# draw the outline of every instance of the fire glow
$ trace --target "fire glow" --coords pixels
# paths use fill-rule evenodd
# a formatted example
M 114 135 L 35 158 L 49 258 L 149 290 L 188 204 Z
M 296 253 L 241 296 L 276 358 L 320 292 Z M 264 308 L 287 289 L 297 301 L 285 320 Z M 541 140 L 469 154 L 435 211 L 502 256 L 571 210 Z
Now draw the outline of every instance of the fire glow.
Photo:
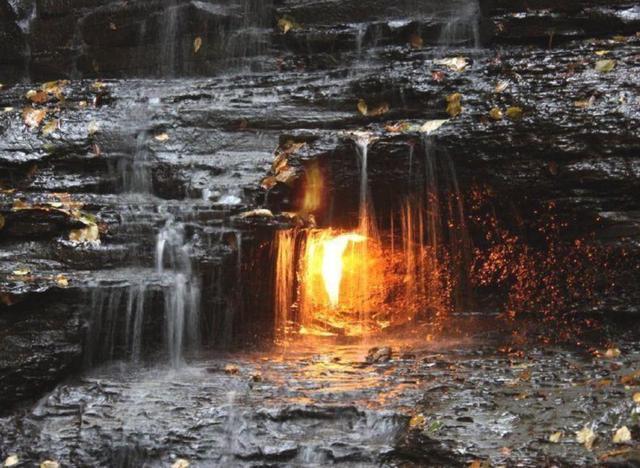
M 340 289 L 343 273 L 344 261 L 343 259 L 344 253 L 349 243 L 357 243 L 366 241 L 366 237 L 353 233 L 348 233 L 323 241 L 322 245 L 323 249 L 322 256 L 322 275 L 325 288 L 329 299 L 330 305 L 334 308 L 338 307 L 340 296 Z

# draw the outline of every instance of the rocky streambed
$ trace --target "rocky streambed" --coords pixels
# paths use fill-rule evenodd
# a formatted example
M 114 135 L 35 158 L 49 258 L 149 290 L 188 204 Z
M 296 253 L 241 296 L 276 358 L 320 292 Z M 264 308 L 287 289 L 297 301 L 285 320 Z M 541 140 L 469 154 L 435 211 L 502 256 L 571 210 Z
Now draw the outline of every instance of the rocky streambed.
M 527 347 L 520 356 L 498 351 L 504 342 L 483 335 L 422 343 L 429 330 L 398 345 L 392 363 L 362 364 L 371 343 L 249 353 L 259 343 L 271 343 L 274 332 L 274 231 L 310 220 L 293 217 L 310 167 L 319 163 L 326 175 L 328 209 L 316 221 L 323 226 L 352 227 L 358 215 L 360 172 L 355 131 L 369 135 L 367 174 L 371 196 L 383 220 L 415 189 L 415 177 L 429 165 L 429 154 L 447 155 L 456 175 L 473 244 L 473 311 L 552 318 L 549 335 L 562 340 L 595 322 L 638 321 L 639 172 L 639 7 L 626 1 L 550 2 L 459 1 L 445 7 L 439 2 L 363 2 L 243 1 L 56 2 L 0 1 L 0 248 L 0 413 L 6 416 L 0 455 L 15 451 L 28 463 L 54 458 L 68 464 L 165 465 L 180 457 L 204 464 L 349 464 L 446 465 L 488 459 L 495 463 L 591 464 L 608 461 L 608 434 L 594 453 L 574 442 L 573 432 L 590 423 L 605 432 L 622 424 L 631 409 L 629 395 L 617 378 L 638 365 L 634 338 L 612 338 L 623 351 L 619 360 L 593 359 L 580 350 Z M 424 122 L 448 120 L 425 138 Z M 564 432 L 561 444 L 548 443 L 548 432 Z M 243 349 L 241 354 L 213 356 L 213 350 Z M 558 427 L 537 423 L 547 410 Z M 168 401 L 178 394 L 186 403 L 178 409 Z M 29 410 L 29 405 L 53 389 L 53 393 Z M 530 367 L 532 379 L 517 379 Z M 591 346 L 607 348 L 599 338 Z M 225 374 L 227 363 L 239 368 Z

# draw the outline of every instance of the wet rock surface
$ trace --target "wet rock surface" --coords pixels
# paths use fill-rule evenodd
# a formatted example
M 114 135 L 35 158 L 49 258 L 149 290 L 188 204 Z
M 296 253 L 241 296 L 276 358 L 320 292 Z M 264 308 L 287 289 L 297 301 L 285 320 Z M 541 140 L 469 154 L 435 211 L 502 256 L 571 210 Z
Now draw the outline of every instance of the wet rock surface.
M 510 225 L 538 215 L 538 206 L 552 201 L 576 237 L 593 233 L 597 241 L 637 255 L 640 226 L 639 140 L 637 7 L 629 2 L 457 2 L 447 10 L 433 2 L 372 2 L 365 12 L 360 2 L 163 2 L 0 2 L 0 82 L 0 317 L 2 341 L 0 401 L 3 412 L 11 412 L 12 405 L 33 399 L 90 361 L 145 355 L 163 355 L 164 297 L 184 271 L 157 268 L 158 232 L 171 223 L 183 232 L 203 300 L 202 339 L 208 345 L 229 345 L 240 331 L 252 342 L 272 335 L 270 243 L 272 228 L 297 221 L 283 218 L 279 211 L 294 209 L 308 163 L 319 160 L 327 169 L 332 215 L 319 221 L 348 227 L 356 219 L 358 162 L 352 131 L 371 132 L 369 179 L 377 206 L 390 206 L 413 188 L 409 177 L 421 170 L 427 145 L 451 156 L 464 192 L 486 183 L 504 202 L 497 211 Z M 509 449 L 524 461 L 547 456 L 587 465 L 596 461 L 575 444 L 548 445 L 545 434 L 526 439 L 514 400 L 536 412 L 552 398 L 532 396 L 517 400 L 512 387 L 477 397 L 488 432 L 475 431 L 470 408 L 446 406 L 473 393 L 442 370 L 448 386 L 433 390 L 441 402 L 424 408 L 450 425 L 444 446 L 434 434 L 405 431 L 413 412 L 390 408 L 391 415 L 367 413 L 369 394 L 343 393 L 332 408 L 302 381 L 305 366 L 332 366 L 307 356 L 259 367 L 260 357 L 230 359 L 240 367 L 239 378 L 211 372 L 230 361 L 201 362 L 184 371 L 101 371 L 86 381 L 61 386 L 19 426 L 7 419 L 5 450 L 17 450 L 35 462 L 47 453 L 61 460 L 130 465 L 170 461 L 172 454 L 206 462 L 292 463 L 306 459 L 371 464 L 387 459 L 417 464 L 436 456 L 444 465 L 469 461 L 468 453 L 506 463 L 494 442 L 506 429 L 519 437 Z M 443 367 L 458 365 L 475 387 L 512 377 L 502 358 L 480 347 L 475 361 L 471 345 L 445 355 Z M 392 382 L 415 380 L 413 372 L 436 372 L 424 351 L 410 349 L 420 359 L 403 361 L 395 349 L 388 379 L 376 396 L 400 394 L 413 409 L 426 389 L 415 382 L 394 391 Z M 463 111 L 426 140 L 418 128 L 427 120 L 448 118 L 446 96 L 460 92 Z M 42 104 L 25 98 L 43 83 L 14 84 L 28 76 L 37 81 L 72 78 Z M 563 359 L 534 350 L 533 375 L 562 375 Z M 125 438 L 115 420 L 156 392 L 158 405 L 132 418 Z M 304 143 L 288 156 L 289 171 L 279 179 L 273 167 L 274 151 L 291 141 Z M 256 370 L 264 381 L 253 384 L 284 401 L 265 408 L 243 377 Z M 359 380 L 355 364 L 365 350 L 357 350 L 358 358 L 339 368 L 336 385 Z M 637 314 L 637 284 L 618 297 L 618 309 Z M 22 113 L 26 107 L 48 111 L 40 124 L 29 129 Z M 73 242 L 70 233 L 95 226 L 100 242 Z M 492 120 L 491 109 L 522 108 L 521 119 Z M 459 73 L 437 61 L 456 56 L 468 57 L 469 66 Z M 301 377 L 293 396 L 275 384 L 292 376 Z M 552 389 L 565 401 L 572 400 L 569 377 Z M 182 392 L 189 405 L 177 410 L 167 403 L 172 392 Z M 112 332 L 89 327 L 116 312 Z M 306 453 L 299 434 L 312 432 L 318 444 Z M 389 109 L 374 116 L 357 111 L 360 98 L 371 108 Z M 579 368 L 594 376 L 605 372 L 600 366 L 581 361 Z M 615 60 L 615 66 L 606 74 L 595 70 L 599 60 Z M 291 16 L 296 23 L 285 35 L 276 21 Z M 241 216 L 247 211 L 271 208 L 273 216 Z M 587 421 L 569 422 L 558 429 L 569 434 Z M 182 447 L 171 453 L 155 444 L 159 440 Z M 328 440 L 318 421 L 329 421 L 333 435 Z M 234 445 L 242 432 L 252 435 L 246 446 Z M 476 41 L 499 46 L 494 48 L 471 47 Z M 353 428 L 371 431 L 364 441 Z M 603 411 L 603 427 L 614 424 Z M 144 353 L 131 342 L 137 335 Z M 522 237 L 536 237 L 523 226 Z M 355 438 L 338 441 L 350 430 Z M 273 179 L 265 191 L 265 175 Z
M 337 463 L 343 466 L 464 466 L 475 460 L 518 466 L 538 466 L 542 463 L 578 466 L 593 466 L 631 457 L 638 443 L 637 439 L 621 447 L 612 443 L 612 431 L 626 425 L 637 433 L 637 407 L 632 398 L 640 383 L 637 378 L 640 353 L 635 336 L 610 335 L 621 354 L 568 346 L 542 347 L 524 342 L 501 324 L 483 317 L 474 320 L 450 318 L 451 338 L 442 337 L 425 345 L 426 328 L 403 334 L 403 338 L 383 337 L 397 345 L 400 356 L 388 362 L 364 363 L 368 346 L 328 341 L 296 345 L 285 350 L 205 358 L 179 371 L 162 367 L 135 367 L 114 365 L 87 373 L 60 386 L 26 413 L 2 419 L 2 454 L 17 454 L 25 464 L 48 458 L 70 465 L 146 466 L 171 464 L 177 457 L 189 460 L 193 466 L 274 464 L 311 466 Z M 591 451 L 576 441 L 575 432 L 590 426 L 598 437 Z M 456 337 L 455 328 L 475 330 Z M 558 432 L 562 435 L 553 443 L 548 438 Z M 232 365 L 238 372 L 224 371 Z

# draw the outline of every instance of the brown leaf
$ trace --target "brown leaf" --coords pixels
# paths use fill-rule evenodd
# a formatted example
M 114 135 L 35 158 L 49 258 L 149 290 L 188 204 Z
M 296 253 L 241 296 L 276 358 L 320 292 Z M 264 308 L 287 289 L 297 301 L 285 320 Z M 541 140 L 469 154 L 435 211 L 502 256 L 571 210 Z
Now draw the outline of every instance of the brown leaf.
M 640 385 L 640 370 L 634 372 L 621 377 L 620 382 L 621 384 L 626 385 L 632 386 L 633 385 Z
M 359 99 L 357 106 L 358 111 L 363 115 L 366 116 L 368 113 L 368 107 L 366 101 L 363 99 Z
M 422 48 L 424 43 L 423 39 L 422 38 L 419 34 L 415 33 L 412 33 L 409 39 L 409 43 L 412 48 L 417 49 Z
M 29 106 L 23 109 L 22 116 L 25 124 L 32 129 L 39 127 L 48 112 L 44 109 L 35 109 Z
M 498 121 L 503 119 L 503 112 L 497 107 L 495 107 L 490 110 L 489 115 L 493 120 Z
M 37 104 L 42 104 L 47 102 L 49 98 L 48 97 L 47 93 L 41 90 L 29 90 L 26 94 L 26 98 L 30 101 Z
M 234 375 L 238 374 L 240 370 L 238 366 L 231 364 L 227 364 L 224 368 L 224 372 L 227 374 Z
M 370 110 L 369 111 L 367 115 L 374 116 L 379 116 L 384 114 L 388 112 L 390 108 L 388 103 L 385 102 L 381 104 Z
M 194 54 L 197 54 L 202 46 L 202 38 L 199 36 L 194 39 L 193 46 Z
M 446 111 L 451 117 L 455 117 L 461 114 L 462 110 L 461 102 L 462 96 L 460 93 L 454 93 L 446 97 L 447 105 Z
M 437 82 L 442 82 L 445 78 L 445 73 L 441 71 L 433 71 L 432 74 L 432 79 Z

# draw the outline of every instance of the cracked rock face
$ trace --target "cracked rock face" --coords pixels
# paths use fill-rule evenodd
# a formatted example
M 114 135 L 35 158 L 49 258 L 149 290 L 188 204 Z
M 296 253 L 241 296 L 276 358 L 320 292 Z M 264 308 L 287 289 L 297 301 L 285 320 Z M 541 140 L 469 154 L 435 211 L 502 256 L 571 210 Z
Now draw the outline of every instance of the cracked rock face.
M 279 211 L 294 206 L 297 185 L 279 182 L 267 193 L 259 186 L 271 169 L 276 148 L 291 139 L 307 143 L 289 159 L 299 177 L 311 161 L 321 161 L 330 173 L 329 192 L 336 208 L 330 221 L 346 226 L 358 211 L 358 164 L 351 132 L 365 129 L 376 137 L 369 148 L 371 193 L 378 206 L 388 205 L 412 189 L 406 176 L 424 164 L 425 143 L 418 129 L 426 120 L 448 119 L 446 97 L 460 92 L 463 112 L 432 135 L 431 143 L 452 159 L 463 191 L 486 183 L 503 202 L 496 211 L 509 225 L 519 225 L 521 238 L 535 238 L 535 228 L 518 224 L 520 218 L 536 218 L 540 205 L 553 200 L 560 217 L 572 222 L 572 236 L 594 235 L 598 241 L 637 253 L 640 228 L 640 193 L 638 83 L 638 8 L 627 2 L 465 2 L 444 9 L 441 2 L 385 2 L 326 1 L 222 2 L 195 1 L 103 2 L 86 0 L 29 2 L 0 0 L 0 76 L 4 86 L 0 91 L 0 318 L 2 325 L 2 408 L 36 396 L 82 365 L 85 328 L 95 319 L 87 297 L 94 297 L 108 311 L 111 291 L 126 305 L 141 283 L 150 284 L 143 328 L 147 343 L 162 341 L 162 293 L 175 279 L 157 271 L 155 264 L 157 234 L 169 217 L 184 226 L 194 269 L 202 282 L 203 334 L 210 345 L 227 345 L 240 330 L 252 340 L 270 337 L 272 280 L 264 265 L 273 261 L 268 247 Z M 50 95 L 45 103 L 31 103 L 25 96 L 45 81 L 66 78 L 62 100 Z M 121 336 L 101 345 L 109 358 L 127 357 L 127 340 Z M 89 218 L 101 242 L 72 243 L 70 232 L 86 227 Z M 28 105 L 47 113 L 35 129 L 25 126 L 23 111 Z M 238 219 L 238 214 L 265 206 L 272 207 L 275 217 Z M 469 66 L 460 73 L 439 61 L 458 56 L 469 57 Z M 505 115 L 509 107 L 520 107 L 522 118 L 494 120 L 489 113 L 496 107 Z M 299 456 L 294 447 L 266 449 L 261 454 L 271 458 Z M 380 116 L 357 111 L 360 98 L 372 108 L 389 106 Z M 615 60 L 615 67 L 605 74 L 596 70 L 597 60 Z M 631 311 L 635 292 L 628 290 L 620 308 Z M 389 131 L 389 124 L 408 123 L 408 130 Z M 277 22 L 284 17 L 292 24 L 285 34 Z M 148 354 L 163 352 L 150 345 Z M 247 448 L 248 459 L 259 453 Z M 472 47 L 477 42 L 493 47 Z

